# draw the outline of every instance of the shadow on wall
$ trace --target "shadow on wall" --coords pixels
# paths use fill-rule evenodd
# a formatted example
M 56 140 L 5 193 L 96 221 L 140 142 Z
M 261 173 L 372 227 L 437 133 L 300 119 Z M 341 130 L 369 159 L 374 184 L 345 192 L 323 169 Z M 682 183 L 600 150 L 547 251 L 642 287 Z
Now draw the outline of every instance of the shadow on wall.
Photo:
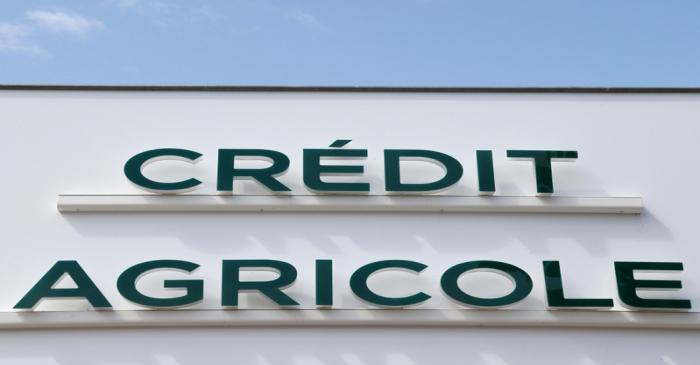
M 700 338 L 700 332 L 693 331 L 560 329 L 470 328 L 297 328 L 280 327 L 274 328 L 138 329 L 7 331 L 0 332 L 0 362 L 18 364 L 44 364 L 75 365 L 100 363 L 141 365 L 150 364 L 175 365 L 228 363 L 233 364 L 344 364 L 348 365 L 401 364 L 474 364 L 497 365 L 534 364 L 579 364 L 602 365 L 637 364 L 688 365 L 696 363 L 696 346 Z
M 594 257 L 608 257 L 610 244 L 623 242 L 638 243 L 672 240 L 672 231 L 648 210 L 639 215 L 584 214 L 446 214 L 319 213 L 90 213 L 63 214 L 62 218 L 82 236 L 89 238 L 129 238 L 122 246 L 144 247 L 145 242 L 139 242 L 139 238 L 150 239 L 156 238 L 175 239 L 193 250 L 211 254 L 226 254 L 257 246 L 276 252 L 310 248 L 327 255 L 339 254 L 351 250 L 370 254 L 391 251 L 395 252 L 425 250 L 445 253 L 465 254 L 465 246 L 470 254 L 486 254 L 515 243 L 534 254 L 545 255 L 562 242 L 574 243 Z

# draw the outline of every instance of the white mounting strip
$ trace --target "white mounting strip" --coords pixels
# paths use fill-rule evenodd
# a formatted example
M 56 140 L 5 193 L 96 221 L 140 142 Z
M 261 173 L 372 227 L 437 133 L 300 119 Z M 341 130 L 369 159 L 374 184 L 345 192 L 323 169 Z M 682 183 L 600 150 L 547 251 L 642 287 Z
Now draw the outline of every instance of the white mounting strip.
M 201 310 L 184 309 L 178 310 L 91 311 L 71 312 L 0 312 L 0 330 L 15 329 L 103 328 L 144 327 L 222 327 L 283 326 L 306 327 L 312 326 L 409 327 L 429 326 L 436 327 L 507 327 L 610 328 L 635 328 L 689 330 L 700 330 L 700 313 L 688 312 L 573 311 L 558 310 L 554 311 L 503 310 L 415 309 L 321 309 L 213 310 Z
M 59 195 L 57 207 L 59 211 L 64 213 L 87 212 L 402 212 L 425 213 L 585 213 L 640 214 L 643 206 L 641 197 L 574 197 L 552 196 L 539 197 L 535 196 L 458 196 L 436 195 L 411 196 L 407 195 L 206 195 L 184 194 L 182 195 Z

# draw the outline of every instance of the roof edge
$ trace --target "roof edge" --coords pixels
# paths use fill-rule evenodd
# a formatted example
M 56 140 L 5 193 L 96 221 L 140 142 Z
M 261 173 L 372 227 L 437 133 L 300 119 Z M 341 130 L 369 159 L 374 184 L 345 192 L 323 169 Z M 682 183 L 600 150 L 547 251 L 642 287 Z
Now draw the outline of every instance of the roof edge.
M 635 94 L 646 93 L 700 93 L 700 87 L 570 87 L 566 86 L 562 87 L 435 87 L 431 86 L 419 87 L 369 86 L 277 86 L 243 85 L 238 86 L 222 85 L 70 85 L 0 84 L 0 90 L 35 91 L 122 91 L 197 92 L 350 92 L 379 93 L 383 92 L 402 93 L 631 93 Z

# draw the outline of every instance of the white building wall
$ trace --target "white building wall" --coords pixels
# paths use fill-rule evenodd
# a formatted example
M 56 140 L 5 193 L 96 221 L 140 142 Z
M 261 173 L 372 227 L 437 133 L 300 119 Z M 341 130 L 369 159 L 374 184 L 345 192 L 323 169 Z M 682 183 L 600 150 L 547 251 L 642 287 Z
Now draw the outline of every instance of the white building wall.
M 526 300 L 506 310 L 526 318 L 546 310 L 541 260 L 561 260 L 567 294 L 573 297 L 607 297 L 615 299 L 614 316 L 625 310 L 616 295 L 613 261 L 682 261 L 686 270 L 666 277 L 684 281 L 682 291 L 647 295 L 691 299 L 696 308 L 672 320 L 700 324 L 695 313 L 700 306 L 700 255 L 695 208 L 699 205 L 697 141 L 699 136 L 700 94 L 404 93 L 325 93 L 1 91 L 0 96 L 0 151 L 6 158 L 2 187 L 4 209 L 0 212 L 3 252 L 0 258 L 1 287 L 0 322 L 33 322 L 32 313 L 14 314 L 11 308 L 56 260 L 78 260 L 117 310 L 142 309 L 120 297 L 114 282 L 121 271 L 139 262 L 158 259 L 182 259 L 202 264 L 194 277 L 205 279 L 205 301 L 190 309 L 220 311 L 220 260 L 265 258 L 289 261 L 299 269 L 299 280 L 285 292 L 301 301 L 301 308 L 314 309 L 313 260 L 334 259 L 335 310 L 370 308 L 353 296 L 346 282 L 354 269 L 377 259 L 410 259 L 430 266 L 419 276 L 386 272 L 369 283 L 386 295 L 406 295 L 421 289 L 432 296 L 431 300 L 411 310 L 468 311 L 446 299 L 438 287 L 441 272 L 459 262 L 480 259 L 506 261 L 525 269 L 534 279 L 534 290 Z M 348 148 L 368 148 L 365 179 L 372 184 L 372 194 L 383 194 L 382 150 L 388 148 L 432 149 L 453 155 L 465 166 L 463 181 L 443 194 L 476 194 L 475 149 L 493 149 L 498 195 L 535 195 L 532 164 L 505 159 L 505 149 L 563 149 L 580 151 L 577 162 L 554 164 L 555 193 L 564 196 L 642 196 L 645 210 L 641 215 L 416 214 L 286 214 L 148 213 L 60 214 L 55 207 L 58 194 L 141 193 L 123 177 L 123 163 L 131 156 L 147 149 L 167 147 L 189 148 L 204 153 L 204 161 L 194 166 L 165 161 L 148 168 L 149 176 L 173 180 L 193 175 L 205 183 L 196 193 L 215 193 L 217 148 L 267 148 L 286 153 L 292 161 L 289 172 L 280 179 L 297 193 L 308 194 L 302 183 L 302 148 L 324 148 L 336 139 L 353 139 Z M 694 330 L 518 328 L 321 326 L 317 327 L 195 328 L 0 330 L 0 362 L 18 364 L 185 364 L 225 362 L 264 364 L 290 363 L 401 364 L 444 363 L 504 364 L 694 364 L 700 339 Z M 508 292 L 502 278 L 477 274 L 461 280 L 463 285 L 484 296 Z M 45 301 L 37 310 L 90 310 L 83 301 Z M 156 296 L 163 278 L 186 278 L 160 272 L 141 282 L 141 288 Z M 267 300 L 256 295 L 245 295 L 243 308 L 275 308 Z M 413 164 L 406 171 L 415 176 L 439 176 L 439 169 Z M 241 183 L 239 194 L 267 194 L 253 183 Z

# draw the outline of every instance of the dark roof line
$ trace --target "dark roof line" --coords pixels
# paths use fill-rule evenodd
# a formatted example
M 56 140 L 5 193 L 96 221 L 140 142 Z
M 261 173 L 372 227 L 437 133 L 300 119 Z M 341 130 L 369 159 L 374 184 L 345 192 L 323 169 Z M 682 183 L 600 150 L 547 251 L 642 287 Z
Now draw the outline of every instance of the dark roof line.
M 192 92 L 351 92 L 358 92 L 379 93 L 383 92 L 402 93 L 629 93 L 633 94 L 656 93 L 700 93 L 700 87 L 404 87 L 382 86 L 265 86 L 191 85 L 41 85 L 19 84 L 0 84 L 0 90 L 35 91 L 148 91 L 175 92 L 179 91 Z

